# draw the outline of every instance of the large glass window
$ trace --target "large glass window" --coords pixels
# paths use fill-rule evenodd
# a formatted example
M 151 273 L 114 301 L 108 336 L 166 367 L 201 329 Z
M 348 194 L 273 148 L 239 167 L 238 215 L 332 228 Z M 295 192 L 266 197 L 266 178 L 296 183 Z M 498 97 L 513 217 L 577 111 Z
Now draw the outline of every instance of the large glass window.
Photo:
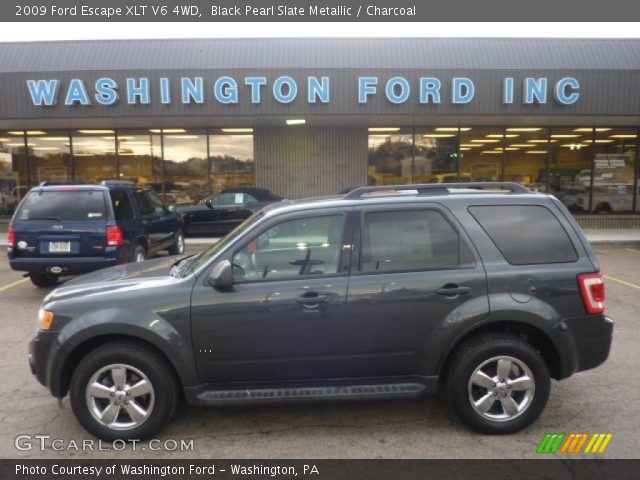
M 471 181 L 475 182 L 492 181 L 500 181 L 502 177 L 504 147 L 503 140 L 503 133 L 502 128 L 470 128 L 466 127 L 461 129 L 460 142 L 460 181 Z
M 236 281 L 309 275 L 337 274 L 339 268 L 342 239 L 345 219 L 342 214 L 303 218 L 285 221 L 267 230 L 234 255 L 233 260 L 233 270 Z
M 550 162 L 549 191 L 558 197 L 572 213 L 589 213 L 591 172 L 593 156 L 592 141 L 593 129 L 586 127 L 575 128 L 552 128 L 550 132 L 549 149 Z
M 73 155 L 75 163 L 75 179 L 81 182 L 89 184 L 97 184 L 104 180 L 114 180 L 118 179 L 118 165 L 116 153 L 116 139 L 114 130 L 77 130 L 72 132 L 72 143 Z
M 13 214 L 18 204 L 26 193 L 28 187 L 27 174 L 27 167 L 24 143 L 24 135 L 22 131 L 16 132 L 12 135 L 7 132 L 0 132 L 0 216 Z
M 368 144 L 368 185 L 392 185 L 412 183 L 413 155 L 413 132 L 411 128 L 405 129 L 393 127 L 373 127 L 369 129 Z
M 633 211 L 633 196 L 637 135 L 636 128 L 601 128 L 595 130 L 593 178 L 593 196 L 591 209 L 593 213 L 626 213 Z
M 185 204 L 198 202 L 204 199 L 209 193 L 209 167 L 207 155 L 207 144 L 206 131 L 202 129 L 163 129 L 163 153 L 165 173 L 165 200 L 169 203 Z
M 540 127 L 511 127 L 505 129 L 504 138 L 504 181 L 520 183 L 535 191 L 546 191 L 546 181 L 548 150 L 548 129 Z
M 162 165 L 161 142 L 160 135 L 152 132 L 141 130 L 119 130 L 117 137 L 118 142 L 119 176 L 120 179 L 134 182 L 140 185 L 151 186 L 156 192 L 162 192 Z
M 254 149 L 252 128 L 226 128 L 214 131 L 209 137 L 211 168 L 211 186 L 214 194 L 228 188 L 251 187 L 255 186 Z
M 428 129 L 420 128 L 416 129 L 415 137 L 413 183 L 449 183 L 457 181 L 458 173 L 457 155 L 458 127 L 438 127 Z
M 69 182 L 73 180 L 73 172 L 71 156 L 69 131 L 46 131 L 36 130 L 34 131 L 27 131 L 27 137 L 29 157 L 29 166 L 31 181 L 31 187 L 45 181 L 56 181 Z

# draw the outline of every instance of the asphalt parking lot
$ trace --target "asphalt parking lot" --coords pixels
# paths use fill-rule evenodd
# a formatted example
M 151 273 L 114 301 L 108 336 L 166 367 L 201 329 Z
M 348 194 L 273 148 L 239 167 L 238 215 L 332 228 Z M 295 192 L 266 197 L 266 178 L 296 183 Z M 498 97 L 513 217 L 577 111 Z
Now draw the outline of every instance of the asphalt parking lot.
M 162 433 L 157 448 L 166 440 L 193 439 L 193 451 L 152 451 L 147 443 L 139 444 L 135 453 L 129 445 L 126 452 L 101 451 L 79 452 L 72 448 L 56 451 L 49 446 L 43 453 L 37 449 L 21 451 L 14 446 L 17 435 L 50 435 L 52 439 L 62 439 L 58 446 L 91 439 L 76 421 L 65 398 L 63 409 L 59 409 L 55 400 L 32 376 L 28 367 L 26 354 L 28 342 L 35 333 L 37 307 L 48 290 L 37 289 L 19 273 L 10 271 L 3 246 L 0 262 L 0 307 L 3 331 L 0 341 L 3 359 L 0 363 L 0 458 L 76 458 L 121 456 L 125 458 L 504 458 L 535 458 L 537 446 L 546 432 L 612 432 L 613 438 L 604 456 L 610 458 L 637 458 L 640 440 L 640 368 L 638 315 L 640 300 L 640 245 L 596 245 L 602 269 L 607 278 L 607 313 L 616 320 L 613 351 L 608 361 L 598 369 L 578 374 L 562 382 L 553 382 L 549 403 L 541 418 L 529 428 L 515 435 L 500 437 L 481 436 L 468 430 L 434 398 L 385 402 L 268 406 L 214 409 L 182 407 L 176 418 Z

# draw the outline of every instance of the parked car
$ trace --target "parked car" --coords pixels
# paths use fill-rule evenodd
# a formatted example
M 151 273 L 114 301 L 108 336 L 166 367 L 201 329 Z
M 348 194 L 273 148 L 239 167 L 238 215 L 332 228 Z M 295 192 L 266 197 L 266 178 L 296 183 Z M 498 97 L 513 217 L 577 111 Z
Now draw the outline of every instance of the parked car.
M 166 206 L 152 190 L 124 182 L 104 182 L 100 185 L 42 185 L 30 190 L 12 217 L 8 233 L 8 256 L 12 270 L 27 272 L 33 284 L 39 287 L 48 287 L 56 284 L 60 276 L 80 274 L 128 262 L 139 262 L 161 250 L 167 250 L 172 254 L 181 254 L 185 251 L 182 219 L 173 206 Z
M 76 278 L 47 295 L 39 312 L 40 328 L 29 348 L 29 363 L 38 380 L 58 399 L 68 395 L 77 420 L 92 434 L 103 439 L 146 438 L 155 435 L 172 416 L 181 397 L 193 405 L 217 406 L 301 401 L 373 399 L 416 397 L 441 390 L 463 422 L 480 433 L 503 434 L 515 432 L 532 423 L 542 413 L 550 393 L 550 378 L 564 379 L 579 371 L 595 368 L 608 358 L 614 322 L 604 314 L 605 290 L 597 259 L 575 220 L 554 196 L 534 193 L 517 184 L 462 183 L 418 185 L 356 188 L 345 195 L 275 204 L 260 210 L 208 250 L 195 255 L 120 266 Z
M 178 207 L 178 212 L 182 215 L 185 227 L 185 235 L 190 236 L 204 235 L 219 236 L 226 234 L 264 206 L 283 199 L 266 189 L 258 188 L 231 188 L 223 190 L 217 194 L 208 196 L 198 204 Z

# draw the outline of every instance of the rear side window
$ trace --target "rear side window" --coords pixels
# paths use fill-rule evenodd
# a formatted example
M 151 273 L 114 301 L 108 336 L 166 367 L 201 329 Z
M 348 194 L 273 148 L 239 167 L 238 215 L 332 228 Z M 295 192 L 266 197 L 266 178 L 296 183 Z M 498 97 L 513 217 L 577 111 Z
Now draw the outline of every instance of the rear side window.
M 367 212 L 364 216 L 362 235 L 361 264 L 361 271 L 367 272 L 403 270 L 457 268 L 463 263 L 473 263 L 473 258 L 466 244 L 442 214 L 434 210 L 408 210 L 401 211 Z
M 578 257 L 575 249 L 567 233 L 553 213 L 543 206 L 531 205 L 508 205 L 506 206 L 478 206 L 470 207 L 469 211 L 489 236 L 505 258 L 510 264 L 519 265 L 575 262 Z
M 116 221 L 117 220 L 128 220 L 134 218 L 134 214 L 133 209 L 128 193 L 125 191 L 111 191 L 111 199 Z
M 38 220 L 67 221 L 105 221 L 106 217 L 104 196 L 102 191 L 88 190 L 72 190 L 44 191 L 33 191 L 28 194 L 17 213 L 16 219 L 20 221 Z

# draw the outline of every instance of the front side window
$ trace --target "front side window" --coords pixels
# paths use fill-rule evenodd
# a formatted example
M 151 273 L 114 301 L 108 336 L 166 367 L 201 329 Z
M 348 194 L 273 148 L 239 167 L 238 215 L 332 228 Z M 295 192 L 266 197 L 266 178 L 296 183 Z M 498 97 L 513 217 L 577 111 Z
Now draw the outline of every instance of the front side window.
M 141 189 L 135 191 L 135 195 L 139 205 L 141 215 L 150 215 L 154 213 L 154 210 L 147 196 L 145 191 Z
M 436 210 L 407 210 L 401 211 L 369 212 L 364 215 L 360 264 L 361 271 L 368 272 L 408 270 L 457 268 L 461 263 L 460 259 L 461 243 L 458 235 L 449 222 Z
M 285 221 L 272 227 L 255 238 L 233 256 L 234 279 L 238 281 L 333 274 L 337 274 L 339 270 L 341 246 L 345 221 L 343 214 L 301 218 Z

